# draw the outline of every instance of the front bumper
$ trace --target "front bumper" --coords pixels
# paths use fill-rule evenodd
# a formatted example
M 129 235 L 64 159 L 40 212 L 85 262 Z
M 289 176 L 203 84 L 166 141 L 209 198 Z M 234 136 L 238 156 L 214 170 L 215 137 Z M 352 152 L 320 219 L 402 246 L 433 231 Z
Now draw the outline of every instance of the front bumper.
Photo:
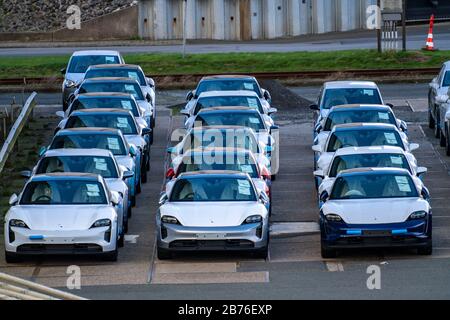
M 263 223 L 249 224 L 233 227 L 187 227 L 176 225 L 162 223 L 158 223 L 158 247 L 164 249 L 175 251 L 232 251 L 251 250 L 264 248 L 268 243 L 268 225 Z
M 6 251 L 23 255 L 70 254 L 95 254 L 113 251 L 116 249 L 117 230 L 117 226 L 113 223 L 108 240 L 110 241 L 105 240 L 105 233 L 109 232 L 109 227 L 94 228 L 89 230 L 65 231 L 42 231 L 19 228 L 10 228 L 14 235 L 14 241 L 10 243 L 10 232 L 5 230 L 5 247 Z
M 350 248 L 372 248 L 395 247 L 408 247 L 415 248 L 427 246 L 431 244 L 432 236 L 432 219 L 430 215 L 426 219 L 406 221 L 401 223 L 365 225 L 354 225 L 343 223 L 336 223 L 327 221 L 323 216 L 320 221 L 322 240 L 329 248 L 339 249 Z

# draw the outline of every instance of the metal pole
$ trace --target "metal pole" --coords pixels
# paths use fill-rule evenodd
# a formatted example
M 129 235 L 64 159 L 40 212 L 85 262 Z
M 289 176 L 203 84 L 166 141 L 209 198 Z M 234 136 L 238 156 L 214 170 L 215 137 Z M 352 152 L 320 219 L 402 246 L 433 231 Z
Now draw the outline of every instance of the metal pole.
M 380 53 L 382 52 L 382 48 L 381 31 L 381 22 L 380 17 L 381 16 L 377 16 L 377 44 L 378 52 Z M 377 0 L 377 4 L 379 12 L 381 11 L 381 0 Z M 378 13 L 376 14 L 378 15 Z
M 187 16 L 186 18 L 187 12 L 187 0 L 184 0 L 183 11 L 183 43 L 182 56 L 184 60 L 186 53 L 186 42 L 187 32 L 186 28 L 187 24 Z
M 406 51 L 407 47 L 406 49 L 406 0 L 403 0 L 402 3 L 402 7 L 403 11 L 402 16 L 402 50 L 405 51 Z

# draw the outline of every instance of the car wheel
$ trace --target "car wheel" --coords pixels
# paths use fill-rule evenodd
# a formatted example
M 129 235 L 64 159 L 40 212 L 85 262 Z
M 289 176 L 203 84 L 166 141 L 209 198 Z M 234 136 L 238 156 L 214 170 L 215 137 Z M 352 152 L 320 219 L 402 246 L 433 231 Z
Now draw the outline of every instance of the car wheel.
M 147 183 L 147 171 L 145 167 L 142 171 L 142 175 L 141 176 L 142 183 Z
M 103 261 L 116 262 L 118 259 L 118 250 L 116 246 L 116 249 L 113 251 L 105 253 L 102 255 L 102 259 Z
M 330 249 L 322 240 L 321 243 L 321 254 L 322 258 L 326 259 L 331 258 L 335 258 L 337 255 L 337 253 L 335 249 Z
M 163 249 L 158 247 L 157 250 L 157 256 L 159 260 L 167 260 L 172 258 L 172 253 L 169 251 L 165 249 Z
M 127 219 L 124 219 L 123 226 L 123 232 L 124 234 L 128 233 L 129 227 L 129 223 L 128 218 L 130 217 L 127 217 Z
M 259 259 L 263 259 L 266 260 L 268 256 L 269 249 L 268 245 L 264 247 L 255 251 L 254 253 L 254 257 Z
M 131 206 L 134 207 L 136 206 L 136 195 L 132 195 L 134 196 L 131 196 Z M 131 217 L 130 215 L 129 217 Z
M 9 252 L 5 251 L 5 261 L 8 263 L 18 263 L 22 261 L 21 257 L 14 253 Z
M 278 175 L 271 175 L 271 180 L 274 181 L 276 180 L 277 176 Z
M 450 138 L 448 138 L 446 140 L 446 155 L 449 156 L 450 156 Z M 446 133 L 447 137 L 449 137 L 450 130 L 449 129 L 447 125 L 446 126 Z
M 439 137 L 440 145 L 441 147 L 445 147 L 447 143 L 446 142 L 447 139 L 445 134 L 442 132 L 440 132 L 440 139 Z
M 118 242 L 118 247 L 122 248 L 123 246 L 124 248 L 125 243 L 124 234 L 122 234 L 119 238 L 117 244 Z
M 418 248 L 417 251 L 419 255 L 432 255 L 433 251 L 433 249 L 432 244 L 431 244 L 427 245 L 428 246 L 422 248 Z
M 142 174 L 138 181 L 138 183 L 136 187 L 136 193 L 139 194 L 140 194 L 142 190 L 141 185 L 142 187 Z
M 440 133 L 439 122 L 440 124 L 439 117 L 440 119 L 439 115 L 436 115 L 436 118 L 434 128 L 434 135 L 436 138 L 440 138 L 441 132 Z
M 132 209 L 130 205 L 127 211 L 127 217 L 130 218 L 132 217 Z M 127 229 L 128 227 L 128 218 L 127 220 Z
M 430 129 L 434 129 L 435 127 L 435 121 L 433 117 L 432 116 L 431 111 L 429 111 L 428 114 L 428 125 Z

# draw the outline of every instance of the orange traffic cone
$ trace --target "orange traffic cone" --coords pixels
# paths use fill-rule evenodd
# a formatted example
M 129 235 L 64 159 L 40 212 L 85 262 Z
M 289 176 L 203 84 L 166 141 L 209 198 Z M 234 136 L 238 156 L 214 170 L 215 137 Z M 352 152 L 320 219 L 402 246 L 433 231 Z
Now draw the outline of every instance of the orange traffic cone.
M 430 20 L 430 24 L 429 31 L 425 48 L 424 49 L 424 50 L 431 51 L 435 51 L 434 44 L 433 30 L 435 17 L 434 14 L 432 14 Z

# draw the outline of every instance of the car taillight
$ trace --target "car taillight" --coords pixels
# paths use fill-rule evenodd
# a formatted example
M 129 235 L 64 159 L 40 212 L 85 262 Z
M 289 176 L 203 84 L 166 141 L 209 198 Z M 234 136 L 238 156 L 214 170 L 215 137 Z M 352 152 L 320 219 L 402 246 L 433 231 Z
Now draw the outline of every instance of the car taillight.
M 262 167 L 261 173 L 261 177 L 266 180 L 271 180 L 271 174 L 268 169 L 264 166 L 265 167 Z
M 169 168 L 166 173 L 166 178 L 171 179 L 175 176 L 175 172 L 173 168 Z
M 270 199 L 270 189 L 266 184 L 265 189 L 266 196 L 267 195 Z

